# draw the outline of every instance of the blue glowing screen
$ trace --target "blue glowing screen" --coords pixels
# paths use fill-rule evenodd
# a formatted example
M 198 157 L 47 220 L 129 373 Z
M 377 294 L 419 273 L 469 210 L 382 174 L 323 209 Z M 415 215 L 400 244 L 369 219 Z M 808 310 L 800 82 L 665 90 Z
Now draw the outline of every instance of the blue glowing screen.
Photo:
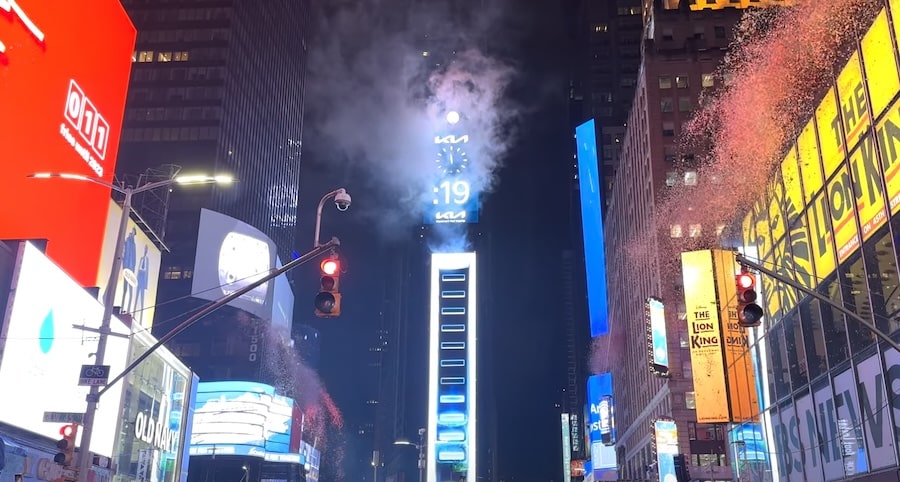
M 594 119 L 576 127 L 577 159 L 582 221 L 590 325 L 592 338 L 608 334 L 608 311 L 604 237 L 601 209 L 601 181 L 599 172 L 595 126 Z

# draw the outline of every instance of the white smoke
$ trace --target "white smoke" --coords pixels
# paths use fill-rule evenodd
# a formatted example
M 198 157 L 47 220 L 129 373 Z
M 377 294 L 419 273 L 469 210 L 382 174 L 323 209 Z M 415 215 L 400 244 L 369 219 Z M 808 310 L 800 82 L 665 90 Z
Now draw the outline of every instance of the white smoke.
M 315 39 L 310 46 L 309 79 L 306 96 L 309 108 L 303 142 L 315 145 L 316 159 L 305 159 L 333 172 L 343 167 L 364 175 L 379 197 L 379 202 L 360 204 L 358 212 L 373 220 L 387 232 L 399 226 L 421 224 L 423 209 L 432 198 L 432 189 L 437 173 L 434 162 L 437 150 L 433 139 L 448 110 L 461 112 L 471 137 L 468 145 L 470 181 L 473 189 L 487 194 L 495 187 L 498 168 L 513 139 L 512 133 L 518 110 L 505 95 L 516 70 L 508 63 L 484 53 L 479 40 L 500 12 L 485 9 L 463 29 L 446 21 L 446 11 L 430 1 L 428 9 L 399 8 L 403 0 L 367 0 L 351 4 L 329 5 L 322 14 Z

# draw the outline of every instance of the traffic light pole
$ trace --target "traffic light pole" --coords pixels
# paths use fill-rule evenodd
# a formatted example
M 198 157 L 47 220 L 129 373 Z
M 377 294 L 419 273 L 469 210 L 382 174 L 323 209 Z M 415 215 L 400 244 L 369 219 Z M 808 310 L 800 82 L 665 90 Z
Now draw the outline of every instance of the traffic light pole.
M 119 381 L 125 377 L 154 352 L 174 337 L 207 315 L 263 284 L 303 264 L 340 245 L 339 238 L 333 237 L 330 241 L 326 242 L 279 268 L 271 270 L 267 275 L 236 291 L 215 301 L 182 322 L 161 338 L 145 352 L 137 358 L 120 373 L 99 390 L 96 396 L 97 399 Z
M 777 273 L 753 261 L 751 261 L 741 254 L 737 252 L 736 260 L 739 264 L 747 266 L 756 270 L 805 293 L 834 308 L 868 329 L 889 346 L 900 352 L 900 345 L 889 336 L 867 320 L 827 297 L 817 292 L 806 287 L 792 279 Z
M 87 473 L 90 469 L 91 459 L 89 447 L 84 440 L 90 441 L 90 434 L 93 428 L 94 417 L 97 405 L 101 396 L 131 372 L 160 347 L 180 333 L 207 315 L 263 284 L 319 256 L 340 245 L 339 239 L 335 237 L 329 241 L 316 247 L 310 251 L 279 268 L 273 269 L 263 277 L 236 291 L 215 301 L 185 320 L 161 338 L 153 345 L 131 363 L 124 370 L 105 385 L 96 390 L 92 389 L 87 398 L 88 408 L 83 421 L 82 448 L 78 478 L 79 482 L 87 482 Z

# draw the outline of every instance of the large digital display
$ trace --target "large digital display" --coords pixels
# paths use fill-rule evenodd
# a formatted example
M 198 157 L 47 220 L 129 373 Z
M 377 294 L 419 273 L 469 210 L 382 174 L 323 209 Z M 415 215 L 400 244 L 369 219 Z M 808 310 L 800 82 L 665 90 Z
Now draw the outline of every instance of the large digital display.
M 431 260 L 431 297 L 430 301 L 429 372 L 427 448 L 427 482 L 455 480 L 475 472 L 476 458 L 476 359 L 477 318 L 476 313 L 476 253 L 433 253 Z
M 654 440 L 656 449 L 658 476 L 659 482 L 679 482 L 675 470 L 674 456 L 679 454 L 676 422 L 670 419 L 657 419 L 654 423 Z
M 139 326 L 149 330 L 152 326 L 156 301 L 161 259 L 161 251 L 135 222 L 129 218 L 124 245 L 122 273 L 116 286 L 115 306 L 121 307 L 121 312 L 130 314 L 134 322 Z M 105 234 L 96 285 L 101 288 L 100 300 L 104 298 L 102 292 L 106 287 L 112 266 L 117 235 L 122 214 L 122 208 L 110 198 Z
M 601 196 L 601 181 L 598 164 L 596 130 L 594 119 L 576 127 L 577 159 L 582 221 L 589 317 L 592 338 L 608 334 L 608 308 L 605 251 Z
M 192 287 L 192 296 L 213 301 L 249 285 L 269 273 L 276 263 L 277 250 L 274 242 L 258 229 L 229 216 L 203 208 L 201 211 Z M 229 305 L 250 313 L 267 321 L 272 315 L 272 294 L 274 282 L 266 282 L 231 302 Z
M 650 368 L 653 373 L 659 375 L 667 375 L 669 371 L 667 336 L 667 332 L 664 305 L 662 301 L 656 298 L 650 297 L 646 303 L 646 314 L 648 354 Z
M 471 136 L 478 133 L 469 132 L 464 116 L 452 111 L 447 113 L 446 121 L 441 129 L 434 135 L 434 157 L 432 161 L 435 167 L 434 182 L 429 202 L 424 211 L 424 220 L 425 224 L 470 223 L 477 223 L 479 215 L 479 187 L 472 178 L 471 153 L 469 149 Z
M 85 413 L 88 387 L 78 387 L 80 365 L 94 363 L 94 353 L 97 349 L 97 335 L 104 307 L 31 243 L 22 243 L 17 264 L 16 282 L 10 295 L 10 308 L 0 333 L 0 386 L 4 387 L 4 396 L 0 396 L 0 421 L 57 440 L 61 424 L 43 422 L 44 411 Z M 91 447 L 92 452 L 108 457 L 112 455 L 123 385 L 119 383 L 105 393 L 99 405 Z M 108 339 L 104 363 L 110 365 L 112 374 L 120 374 L 129 358 L 129 329 L 119 319 L 112 317 L 111 324 L 112 335 Z
M 49 2 L 41 0 L 0 0 L 0 140 L 4 187 L 0 194 L 0 239 L 48 239 L 47 254 L 82 286 L 93 286 L 97 277 L 99 250 L 85 248 L 101 246 L 106 220 L 110 190 L 91 183 L 59 179 L 38 180 L 25 177 L 36 172 L 57 172 L 87 175 L 112 183 L 136 33 L 119 0 L 95 0 L 88 5 L 81 2 Z
M 588 377 L 587 386 L 589 427 L 590 459 L 596 480 L 615 480 L 615 471 L 617 464 L 614 445 L 616 441 L 615 419 L 612 374 L 608 372 Z
M 563 481 L 570 481 L 572 476 L 571 465 L 572 457 L 570 433 L 569 424 L 570 426 L 570 418 L 568 413 L 561 413 L 561 420 L 562 452 Z
M 294 401 L 287 397 L 277 395 L 273 387 L 262 383 L 236 381 L 202 382 L 198 386 L 190 445 L 190 456 L 238 455 L 259 457 L 269 461 L 302 463 L 299 448 L 292 450 L 291 437 L 294 424 Z

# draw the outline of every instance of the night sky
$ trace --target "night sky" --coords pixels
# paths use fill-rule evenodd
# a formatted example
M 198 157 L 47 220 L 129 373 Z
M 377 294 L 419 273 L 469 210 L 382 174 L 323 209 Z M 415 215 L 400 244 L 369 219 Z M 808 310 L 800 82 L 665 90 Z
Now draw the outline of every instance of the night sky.
M 567 44 L 562 3 L 554 0 L 517 0 L 512 10 L 508 5 L 495 4 L 490 40 L 483 50 L 516 70 L 505 96 L 516 112 L 506 120 L 506 130 L 514 133 L 499 160 L 494 191 L 484 196 L 481 229 L 493 239 L 492 263 L 480 269 L 491 269 L 493 278 L 493 320 L 480 320 L 491 323 L 498 427 L 498 476 L 501 480 L 544 481 L 561 480 L 559 404 L 565 380 L 565 356 L 559 292 L 561 251 L 570 244 L 569 197 L 572 135 L 567 124 Z M 353 197 L 351 210 L 341 214 L 328 205 L 323 222 L 323 237 L 339 235 L 348 270 L 342 279 L 345 315 L 333 321 L 304 317 L 303 300 L 312 299 L 317 280 L 316 267 L 297 269 L 295 290 L 298 307 L 294 323 L 309 323 L 321 330 L 323 339 L 320 375 L 347 420 L 346 430 L 356 431 L 364 396 L 353 382 L 365 368 L 367 348 L 379 323 L 377 316 L 382 297 L 380 278 L 386 250 L 402 236 L 413 236 L 416 219 L 404 219 L 394 191 L 379 186 L 377 145 L 369 152 L 364 145 L 350 156 L 334 132 L 324 132 L 323 119 L 339 116 L 338 94 L 349 100 L 366 93 L 357 86 L 337 86 L 313 64 L 309 81 L 301 179 L 299 248 L 306 250 L 305 235 L 312 232 L 314 210 L 320 196 L 337 187 L 346 187 Z M 376 37 L 378 30 L 320 28 L 332 24 L 322 23 L 310 44 L 311 52 L 321 45 L 367 42 L 366 31 Z M 403 0 L 363 0 L 371 9 L 367 24 L 380 24 L 381 13 Z M 354 447 L 351 435 L 345 443 L 347 480 L 355 478 L 349 460 L 372 447 Z M 340 75 L 352 78 L 354 71 L 349 69 Z M 390 124 L 392 118 L 370 120 Z M 398 170 L 396 165 L 385 165 L 384 170 Z M 408 423 L 424 427 L 424 421 Z M 424 389 L 419 404 L 425 405 Z

